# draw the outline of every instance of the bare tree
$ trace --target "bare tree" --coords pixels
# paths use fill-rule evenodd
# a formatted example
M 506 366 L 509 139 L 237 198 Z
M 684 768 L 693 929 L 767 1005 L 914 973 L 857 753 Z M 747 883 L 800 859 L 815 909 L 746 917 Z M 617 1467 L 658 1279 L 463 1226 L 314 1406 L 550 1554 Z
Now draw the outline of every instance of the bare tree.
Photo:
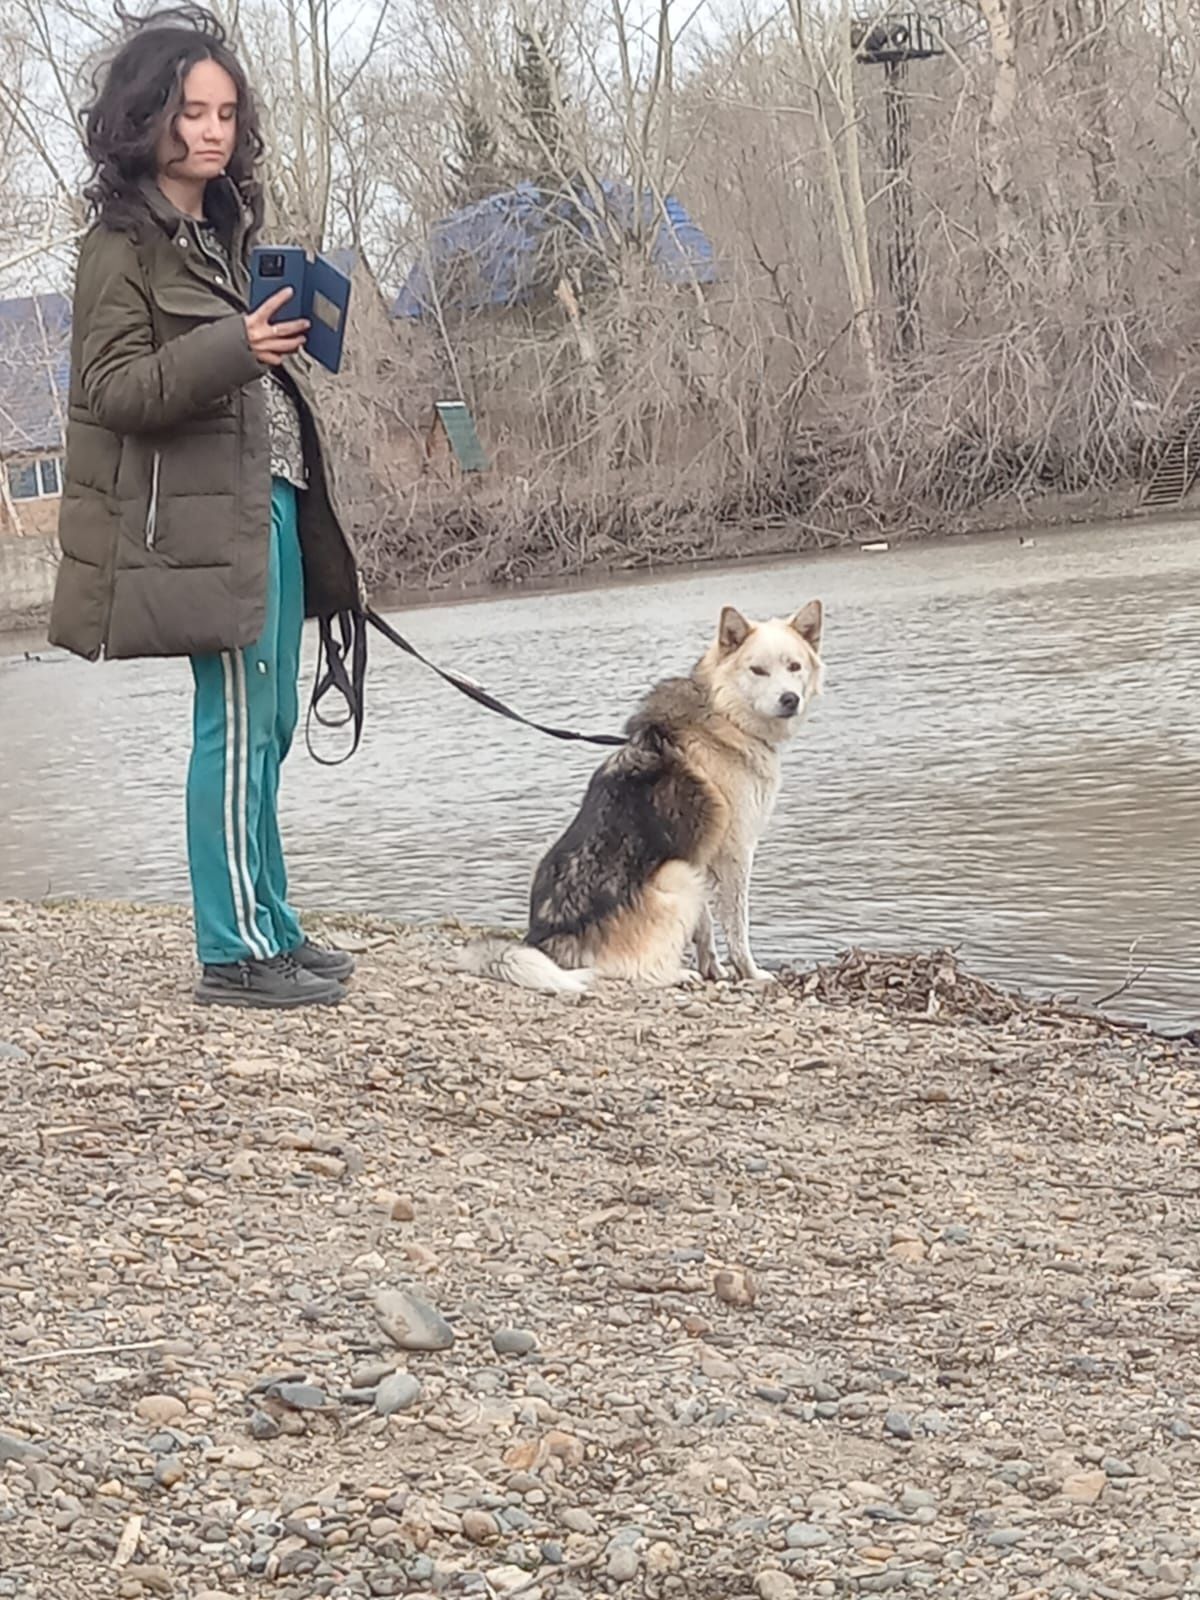
M 1156 447 L 1196 421 L 1199 315 L 1191 292 L 1200 206 L 1200 0 L 944 0 L 945 56 L 912 69 L 905 97 L 913 144 L 902 178 L 921 267 L 922 351 L 901 370 L 882 335 L 896 178 L 887 158 L 884 84 L 852 51 L 850 15 L 881 16 L 884 1 L 796 0 L 737 13 L 681 0 L 453 0 L 407 8 L 391 0 L 225 0 L 225 15 L 263 101 L 272 236 L 354 249 L 361 264 L 347 377 L 321 394 L 351 462 L 355 517 L 381 573 L 438 582 L 718 553 L 729 545 L 838 541 L 869 527 L 934 529 L 1039 514 L 1049 495 L 1076 508 L 1128 494 Z M 66 279 L 82 175 L 75 121 L 80 67 L 112 20 L 79 0 L 0 0 L 0 268 L 10 289 Z M 434 399 L 468 398 L 493 461 L 488 477 L 465 483 L 428 439 Z M 523 180 L 520 206 L 496 201 L 497 232 L 470 234 L 473 273 L 455 275 L 447 213 Z M 428 286 L 419 315 L 391 320 L 387 307 L 410 275 Z

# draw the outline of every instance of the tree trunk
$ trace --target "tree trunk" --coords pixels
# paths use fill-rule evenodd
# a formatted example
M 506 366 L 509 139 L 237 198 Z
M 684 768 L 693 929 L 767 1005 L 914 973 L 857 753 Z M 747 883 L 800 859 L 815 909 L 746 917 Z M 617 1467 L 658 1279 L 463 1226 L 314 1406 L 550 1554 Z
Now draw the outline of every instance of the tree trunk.
M 1012 285 L 1015 246 L 1018 232 L 1016 188 L 1013 173 L 1012 148 L 1012 125 L 1018 101 L 1018 63 L 1015 0 L 977 0 L 988 30 L 994 67 L 991 98 L 988 110 L 983 176 L 994 208 L 996 259 Z
M 844 180 L 829 119 L 827 99 L 821 84 L 835 85 L 824 60 L 818 60 L 804 14 L 804 0 L 789 0 L 791 17 L 801 53 L 809 73 L 815 124 L 825 166 L 828 192 L 854 321 L 855 333 L 872 397 L 877 402 L 882 382 L 876 337 L 874 289 L 866 247 L 865 201 L 863 197 L 860 169 L 853 170 L 848 184 Z M 857 139 L 852 147 L 857 157 Z

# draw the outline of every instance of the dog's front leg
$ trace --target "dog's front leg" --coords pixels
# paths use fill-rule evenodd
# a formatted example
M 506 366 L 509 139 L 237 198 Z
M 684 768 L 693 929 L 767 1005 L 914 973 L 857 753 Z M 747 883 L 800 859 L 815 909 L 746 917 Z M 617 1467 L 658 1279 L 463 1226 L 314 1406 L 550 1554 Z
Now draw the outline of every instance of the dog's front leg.
M 720 981 L 725 975 L 716 950 L 713 921 L 707 898 L 701 908 L 694 935 L 694 942 L 698 969 L 702 978 L 708 981 Z
M 725 933 L 732 965 L 737 976 L 745 980 L 773 981 L 774 975 L 758 966 L 751 951 L 749 925 L 749 887 L 754 853 L 750 851 L 722 863 L 716 874 L 718 910 Z

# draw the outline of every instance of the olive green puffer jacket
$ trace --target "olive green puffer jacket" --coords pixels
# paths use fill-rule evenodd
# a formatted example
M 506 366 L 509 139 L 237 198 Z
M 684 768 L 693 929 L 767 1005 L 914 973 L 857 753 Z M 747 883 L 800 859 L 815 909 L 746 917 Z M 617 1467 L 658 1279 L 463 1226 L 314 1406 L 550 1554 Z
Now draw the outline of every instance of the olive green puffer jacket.
M 247 646 L 259 639 L 264 625 L 270 538 L 270 453 L 262 368 L 249 348 L 245 326 L 248 216 L 233 185 L 223 179 L 209 186 L 209 213 L 229 244 L 239 281 L 230 284 L 211 257 L 198 250 L 193 229 L 151 184 L 144 189 L 151 220 L 137 241 L 96 224 L 81 245 L 74 304 L 65 480 L 59 523 L 62 554 L 51 618 L 50 641 L 91 659 L 203 654 Z M 307 615 L 325 616 L 360 609 L 362 598 L 352 549 L 336 508 L 331 471 L 300 361 L 279 369 L 298 401 L 309 487 L 299 498 Z

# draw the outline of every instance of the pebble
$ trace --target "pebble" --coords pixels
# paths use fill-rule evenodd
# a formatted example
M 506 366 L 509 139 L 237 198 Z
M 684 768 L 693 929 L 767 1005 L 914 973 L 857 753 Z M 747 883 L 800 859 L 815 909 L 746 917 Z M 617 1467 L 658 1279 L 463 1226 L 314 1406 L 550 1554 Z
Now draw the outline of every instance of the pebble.
M 832 1542 L 832 1536 L 828 1530 L 818 1525 L 809 1523 L 793 1523 L 786 1529 L 785 1538 L 787 1546 L 792 1549 L 811 1549 L 820 1548 Z
M 257 1408 L 251 1412 L 248 1422 L 248 1430 L 251 1436 L 257 1440 L 264 1441 L 279 1437 L 282 1430 L 278 1422 L 268 1414 Z
M 650 1575 L 659 1577 L 678 1572 L 682 1565 L 682 1556 L 673 1544 L 664 1540 L 659 1540 L 650 1544 L 646 1553 L 645 1564 L 646 1570 Z
M 348 1163 L 343 1158 L 330 1154 L 306 1152 L 301 1155 L 301 1165 L 307 1170 L 317 1175 L 340 1179 L 346 1172 Z
M 621 1544 L 612 1549 L 608 1557 L 606 1568 L 607 1576 L 614 1582 L 621 1584 L 632 1582 L 638 1575 L 641 1565 L 637 1550 L 628 1544 Z
M 486 1544 L 499 1536 L 499 1527 L 495 1517 L 486 1511 L 475 1509 L 467 1509 L 462 1516 L 462 1530 L 465 1537 L 475 1544 Z
M 560 1513 L 560 1520 L 569 1531 L 588 1536 L 595 1536 L 599 1530 L 598 1524 L 594 1516 L 584 1509 L 577 1507 L 568 1507 Z
M 25 1462 L 25 1476 L 38 1496 L 49 1496 L 55 1494 L 59 1486 L 59 1476 L 51 1467 L 35 1462 Z
M 187 1407 L 184 1402 L 175 1396 L 167 1394 L 153 1394 L 141 1397 L 136 1403 L 134 1409 L 138 1417 L 157 1426 L 165 1426 L 183 1419 L 187 1414 Z
M 774 1569 L 768 1569 L 759 1573 L 755 1581 L 756 1594 L 759 1600 L 798 1600 L 799 1592 L 793 1579 L 781 1571 Z
M 1001 1549 L 1013 1549 L 1022 1542 L 1026 1536 L 1025 1530 L 1012 1528 L 1002 1528 L 994 1530 L 988 1534 L 985 1541 L 988 1546 Z
M 504 1328 L 496 1331 L 492 1336 L 492 1347 L 498 1355 L 524 1356 L 537 1349 L 537 1338 L 531 1331 L 513 1328 Z
M 312 1384 L 301 1382 L 284 1382 L 273 1384 L 267 1391 L 268 1396 L 277 1400 L 288 1408 L 298 1411 L 320 1410 L 326 1406 L 328 1397 L 323 1389 Z
M 486 1574 L 487 1582 L 495 1593 L 502 1596 L 511 1594 L 518 1589 L 525 1589 L 530 1581 L 530 1573 L 522 1567 L 513 1565 L 506 1565 L 488 1570 Z M 527 1596 L 523 1595 L 521 1600 L 527 1600 Z
M 403 1350 L 436 1352 L 449 1349 L 455 1341 L 454 1330 L 435 1308 L 409 1292 L 401 1290 L 381 1290 L 374 1297 L 375 1314 L 383 1331 L 392 1342 Z
M 130 1564 L 123 1569 L 123 1584 L 140 1585 L 142 1589 L 159 1596 L 170 1596 L 173 1592 L 173 1585 L 169 1573 L 163 1566 L 156 1564 Z
M 377 1192 L 375 1196 L 375 1203 L 391 1221 L 408 1222 L 415 1220 L 415 1208 L 410 1197 L 385 1189 Z
M 230 1176 L 241 1181 L 253 1180 L 257 1174 L 257 1163 L 253 1152 L 247 1149 L 243 1149 L 236 1152 L 230 1161 L 228 1169 Z
M 237 1471 L 255 1471 L 263 1465 L 264 1458 L 262 1454 L 254 1449 L 242 1447 L 231 1447 L 224 1452 L 220 1459 L 222 1466 Z
M 1093 1470 L 1074 1473 L 1067 1476 L 1062 1482 L 1062 1494 L 1074 1503 L 1087 1505 L 1094 1504 L 1100 1497 L 1107 1485 L 1107 1474 L 1102 1470 Z
M 755 1385 L 754 1392 L 758 1398 L 773 1404 L 784 1404 L 791 1397 L 788 1389 L 765 1384 Z
M 938 1505 L 938 1496 L 931 1491 L 912 1485 L 904 1487 L 899 1500 L 900 1509 L 911 1513 L 919 1509 L 934 1508 Z
M 160 1458 L 155 1467 L 154 1474 L 155 1481 L 164 1488 L 170 1488 L 182 1481 L 185 1476 L 185 1468 L 177 1456 L 165 1456 Z
M 0 1463 L 7 1461 L 27 1461 L 44 1459 L 46 1451 L 31 1441 L 0 1431 Z
M 714 1275 L 713 1284 L 716 1297 L 729 1306 L 741 1309 L 749 1309 L 755 1305 L 757 1297 L 757 1287 L 753 1276 L 747 1268 L 729 1267 L 720 1270 Z
M 356 1366 L 350 1374 L 350 1384 L 354 1390 L 373 1390 L 396 1370 L 395 1361 L 374 1361 Z
M 377 1387 L 374 1394 L 374 1409 L 380 1415 L 386 1417 L 412 1408 L 422 1397 L 422 1385 L 417 1378 L 406 1372 L 396 1372 L 383 1380 Z
M 912 1440 L 915 1436 L 914 1422 L 910 1415 L 902 1410 L 892 1409 L 887 1412 L 884 1421 L 884 1428 L 887 1433 L 896 1438 L 904 1440 Z

